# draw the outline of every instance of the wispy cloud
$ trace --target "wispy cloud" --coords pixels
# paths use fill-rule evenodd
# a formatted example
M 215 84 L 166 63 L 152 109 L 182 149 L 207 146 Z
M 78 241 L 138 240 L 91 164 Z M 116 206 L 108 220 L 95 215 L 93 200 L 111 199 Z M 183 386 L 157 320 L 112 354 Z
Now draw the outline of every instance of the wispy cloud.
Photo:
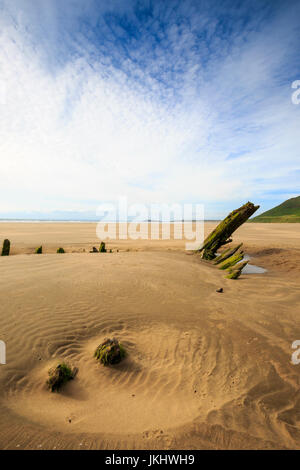
M 299 107 L 291 103 L 291 82 L 300 78 L 297 59 L 299 47 L 299 2 L 290 1 L 287 9 L 282 2 L 213 2 L 198 1 L 164 2 L 110 2 L 109 6 L 94 1 L 44 0 L 39 2 L 39 9 L 33 0 L 11 2 L 0 0 L 1 16 L 0 80 L 5 86 L 5 101 L 0 105 L 1 211 L 28 210 L 48 211 L 53 209 L 92 210 L 99 202 L 115 200 L 121 194 L 136 202 L 206 202 L 210 216 L 220 216 L 233 205 L 250 198 L 268 208 L 269 203 L 299 194 L 298 178 L 300 169 Z M 222 209 L 217 205 L 222 200 Z

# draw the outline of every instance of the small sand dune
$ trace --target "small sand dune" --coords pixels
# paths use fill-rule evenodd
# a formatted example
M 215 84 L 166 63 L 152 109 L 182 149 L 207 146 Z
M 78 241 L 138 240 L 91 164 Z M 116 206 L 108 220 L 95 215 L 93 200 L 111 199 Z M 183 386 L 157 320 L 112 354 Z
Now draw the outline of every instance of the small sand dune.
M 0 365 L 0 448 L 5 449 L 111 449 L 142 448 L 163 449 L 300 448 L 300 366 L 291 364 L 292 342 L 300 337 L 300 310 L 299 263 L 294 263 L 300 246 L 269 247 L 246 238 L 246 243 L 256 262 L 269 270 L 265 275 L 243 275 L 239 281 L 224 280 L 223 273 L 200 262 L 199 257 L 190 256 L 170 244 L 157 251 L 125 252 L 103 254 L 77 253 L 34 255 L 21 254 L 0 259 L 1 287 L 0 318 L 0 338 L 7 343 L 7 365 Z M 95 348 L 104 338 L 116 336 L 124 345 L 129 354 L 123 362 L 113 367 L 103 367 L 92 358 Z M 78 375 L 59 393 L 50 393 L 45 386 L 48 369 L 62 359 L 78 367 Z M 289 264 L 277 270 L 276 261 L 282 256 Z M 259 224 L 248 225 L 251 230 L 259 231 Z M 217 287 L 223 287 L 223 294 L 216 293 Z

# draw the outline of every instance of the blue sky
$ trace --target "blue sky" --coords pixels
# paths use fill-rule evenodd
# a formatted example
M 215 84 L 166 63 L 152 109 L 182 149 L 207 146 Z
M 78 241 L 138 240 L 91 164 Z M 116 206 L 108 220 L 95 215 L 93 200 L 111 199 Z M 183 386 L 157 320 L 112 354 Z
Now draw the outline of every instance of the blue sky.
M 121 196 L 127 196 L 129 203 L 204 203 L 206 218 L 222 218 L 228 211 L 249 200 L 261 205 L 261 211 L 299 194 L 300 156 L 300 106 L 292 103 L 292 82 L 300 79 L 300 1 L 216 1 L 184 0 L 178 1 L 84 0 L 0 0 L 0 154 L 1 162 L 0 185 L 0 217 L 37 213 L 46 215 L 54 211 L 94 212 L 99 203 L 114 201 Z

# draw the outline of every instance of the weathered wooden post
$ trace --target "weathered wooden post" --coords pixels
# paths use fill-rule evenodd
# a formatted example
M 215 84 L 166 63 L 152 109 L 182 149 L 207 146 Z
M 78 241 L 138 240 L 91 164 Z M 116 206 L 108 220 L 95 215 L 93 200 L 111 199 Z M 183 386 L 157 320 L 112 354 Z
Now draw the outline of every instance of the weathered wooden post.
M 3 242 L 2 252 L 1 256 L 9 256 L 10 250 L 10 241 L 7 239 L 6 238 Z
M 214 263 L 219 269 L 228 271 L 226 277 L 230 279 L 236 279 L 242 274 L 242 269 L 247 265 L 248 261 L 241 262 L 244 257 L 244 253 L 242 249 L 242 243 L 232 248 L 228 248 L 218 255 L 217 254 L 217 250 L 224 245 L 229 243 L 233 240 L 230 238 L 234 231 L 250 218 L 259 207 L 250 202 L 248 202 L 232 212 L 207 236 L 202 245 L 197 251 L 201 253 L 202 251 L 202 258 L 206 260 L 214 260 Z
M 233 267 L 228 269 L 228 274 L 226 277 L 226 278 L 231 279 L 237 279 L 241 274 L 243 269 L 248 263 L 248 261 L 243 261 L 245 262 L 240 263 Z
M 216 258 L 216 253 L 220 247 L 231 242 L 232 241 L 231 236 L 235 230 L 239 227 L 250 218 L 259 207 L 248 201 L 246 204 L 235 210 L 230 213 L 208 236 L 204 241 L 202 245 L 198 251 L 202 253 L 202 258 L 204 259 L 211 260 Z

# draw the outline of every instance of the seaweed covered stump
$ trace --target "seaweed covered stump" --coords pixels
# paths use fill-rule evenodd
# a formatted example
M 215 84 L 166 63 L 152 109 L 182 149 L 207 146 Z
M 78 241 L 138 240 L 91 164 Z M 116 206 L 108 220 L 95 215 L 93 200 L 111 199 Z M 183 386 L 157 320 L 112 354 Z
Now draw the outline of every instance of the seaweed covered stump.
M 105 243 L 103 242 L 100 243 L 99 252 L 102 253 L 106 253 L 107 251 L 105 247 Z
M 49 378 L 47 381 L 47 385 L 51 392 L 58 391 L 59 391 L 62 386 L 67 382 L 70 380 L 74 379 L 74 378 L 77 373 L 78 369 L 74 368 L 72 369 L 69 365 L 65 363 L 60 363 L 62 364 L 58 364 L 55 368 L 50 369 L 48 373 L 49 374 Z
M 6 238 L 3 242 L 2 252 L 1 256 L 9 256 L 10 250 L 10 241 L 7 239 Z
M 110 365 L 119 363 L 124 358 L 126 354 L 125 350 L 121 344 L 115 338 L 111 339 L 107 338 L 96 348 L 94 355 L 102 364 L 106 365 Z

